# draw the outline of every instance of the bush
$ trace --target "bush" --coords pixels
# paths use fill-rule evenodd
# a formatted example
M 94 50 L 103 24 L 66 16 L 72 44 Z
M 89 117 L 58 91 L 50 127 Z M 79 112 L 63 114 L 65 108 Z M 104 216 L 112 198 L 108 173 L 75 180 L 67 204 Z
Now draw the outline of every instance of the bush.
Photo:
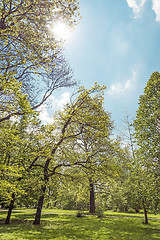
M 83 213 L 80 209 L 78 212 L 77 210 L 76 217 L 82 217 Z
M 103 209 L 99 208 L 97 208 L 96 211 L 97 217 L 100 218 L 104 217 L 104 213 Z

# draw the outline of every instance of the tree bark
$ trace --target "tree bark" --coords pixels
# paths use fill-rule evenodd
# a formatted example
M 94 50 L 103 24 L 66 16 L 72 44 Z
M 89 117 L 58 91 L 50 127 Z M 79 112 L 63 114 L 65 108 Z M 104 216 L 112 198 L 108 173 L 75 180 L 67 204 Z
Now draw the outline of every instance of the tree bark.
M 94 185 L 91 179 L 89 179 L 90 185 L 90 213 L 95 213 L 95 198 L 94 189 Z
M 148 217 L 146 207 L 144 201 L 143 202 L 143 206 L 145 218 L 145 220 L 144 224 L 149 224 L 148 221 Z
M 128 207 L 126 203 L 125 208 L 125 212 L 128 212 Z
M 38 203 L 37 209 L 34 222 L 33 224 L 36 225 L 40 225 L 41 214 L 43 205 L 43 203 L 45 195 L 46 188 L 46 184 L 44 185 L 42 185 L 41 190 L 41 194 L 39 198 Z
M 49 164 L 51 160 L 49 157 L 46 161 L 44 168 L 44 182 L 41 187 L 41 193 L 39 198 L 38 203 L 37 209 L 34 222 L 33 224 L 36 225 L 40 225 L 41 214 L 44 200 L 46 190 L 47 186 L 47 184 L 49 180 L 48 170 Z
M 147 212 L 148 211 L 144 210 L 145 218 L 145 224 L 149 224 L 148 221 L 148 217 Z
M 5 224 L 10 224 L 10 220 L 12 211 L 14 206 L 15 198 L 15 193 L 12 193 L 12 199 L 10 203 L 8 212 L 5 222 Z

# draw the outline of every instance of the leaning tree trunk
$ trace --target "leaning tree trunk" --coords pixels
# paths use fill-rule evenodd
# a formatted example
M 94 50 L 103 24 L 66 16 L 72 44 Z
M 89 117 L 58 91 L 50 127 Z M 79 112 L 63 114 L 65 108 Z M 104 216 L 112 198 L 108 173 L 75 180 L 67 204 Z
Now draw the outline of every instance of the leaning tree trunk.
M 148 221 L 148 217 L 146 208 L 144 200 L 143 201 L 143 206 L 145 218 L 145 222 L 143 223 L 148 224 L 149 224 Z
M 33 224 L 35 225 L 39 225 L 40 223 L 41 215 L 43 204 L 44 199 L 45 195 L 46 188 L 46 184 L 44 184 L 43 186 L 42 184 L 41 190 L 41 194 L 39 198 L 38 203 L 37 209 L 34 222 Z
M 95 198 L 94 189 L 94 185 L 91 179 L 89 179 L 90 185 L 90 213 L 95 213 Z
M 10 224 L 10 220 L 12 211 L 14 206 L 15 198 L 15 193 L 12 193 L 12 198 L 10 203 L 8 212 L 5 222 L 5 224 Z
M 38 202 L 37 210 L 36 212 L 35 219 L 33 224 L 36 225 L 40 225 L 41 214 L 43 205 L 43 203 L 45 195 L 47 184 L 49 180 L 48 169 L 49 164 L 51 159 L 49 158 L 48 158 L 45 164 L 44 169 L 44 182 L 41 187 L 41 191 L 40 196 Z

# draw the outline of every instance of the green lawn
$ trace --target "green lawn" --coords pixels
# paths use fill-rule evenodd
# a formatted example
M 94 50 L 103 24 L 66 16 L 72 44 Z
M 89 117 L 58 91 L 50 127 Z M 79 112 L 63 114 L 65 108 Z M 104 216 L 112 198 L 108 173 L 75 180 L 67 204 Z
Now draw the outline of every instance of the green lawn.
M 12 218 L 12 222 L 10 225 L 6 225 L 3 223 L 6 216 L 6 211 L 0 211 L 0 239 L 5 240 L 14 240 L 31 239 L 29 240 L 40 239 L 46 240 L 50 239 L 65 240 L 73 239 L 77 240 L 80 239 L 107 240 L 113 239 L 122 240 L 145 240 L 160 239 L 160 220 L 156 219 L 149 219 L 150 224 L 146 225 L 142 224 L 143 219 L 139 218 L 134 218 L 137 214 L 127 214 L 127 216 L 131 216 L 132 218 L 125 218 L 126 214 L 114 213 L 110 212 L 106 213 L 113 216 L 111 217 L 107 216 L 104 218 L 98 218 L 95 216 L 86 216 L 78 218 L 74 215 L 68 215 L 58 214 L 54 213 L 58 210 L 44 210 L 43 212 L 41 224 L 40 226 L 34 226 L 33 224 L 34 214 L 35 210 L 27 210 L 27 212 L 14 212 Z M 59 213 L 70 213 L 74 214 L 74 211 L 59 211 Z M 140 213 L 140 217 L 142 216 Z

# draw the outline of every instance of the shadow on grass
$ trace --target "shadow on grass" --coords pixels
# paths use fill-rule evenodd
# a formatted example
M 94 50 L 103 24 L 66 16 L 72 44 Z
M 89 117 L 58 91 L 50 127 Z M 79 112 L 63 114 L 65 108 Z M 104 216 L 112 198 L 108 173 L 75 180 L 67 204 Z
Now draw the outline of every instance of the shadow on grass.
M 86 239 L 84 240 L 90 239 L 99 240 L 97 239 L 106 240 L 116 239 L 119 240 L 145 240 L 160 239 L 160 235 L 159 222 L 153 220 L 150 225 L 143 225 L 142 220 L 138 219 L 110 218 L 102 218 L 100 219 L 94 216 L 89 216 L 78 218 L 74 216 L 66 215 L 46 214 L 42 215 L 42 220 L 40 226 L 34 226 L 33 224 L 34 214 L 23 213 L 15 212 L 13 215 L 12 222 L 9 226 L 1 222 L 0 227 L 0 239 L 4 240 L 11 239 L 18 239 L 16 240 L 27 239 L 31 240 L 40 239 L 46 240 L 49 239 L 60 239 L 64 240 L 68 239 Z

